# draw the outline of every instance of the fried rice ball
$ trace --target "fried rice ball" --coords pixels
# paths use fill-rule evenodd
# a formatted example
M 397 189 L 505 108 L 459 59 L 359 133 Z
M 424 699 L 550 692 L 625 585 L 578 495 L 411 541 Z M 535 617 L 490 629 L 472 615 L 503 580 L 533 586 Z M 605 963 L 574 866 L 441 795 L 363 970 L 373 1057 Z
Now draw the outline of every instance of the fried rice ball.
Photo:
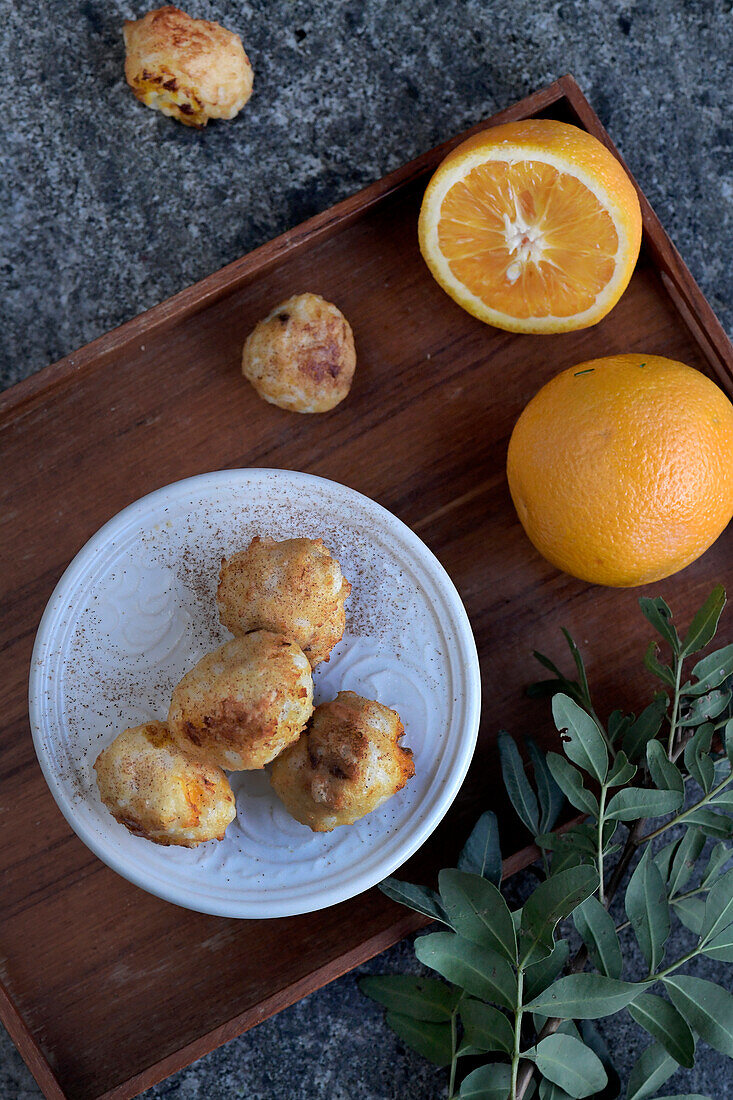
M 99 755 L 94 765 L 100 797 L 115 819 L 134 834 L 165 846 L 175 845 L 192 848 L 213 839 L 222 840 L 227 827 L 236 815 L 235 799 L 227 778 L 219 767 L 194 758 L 180 749 L 163 722 L 152 721 L 123 732 Z
M 305 734 L 274 761 L 271 771 L 271 784 L 288 811 L 300 822 L 316 832 L 328 832 L 340 825 L 351 824 L 375 809 L 403 787 L 415 772 L 411 750 L 401 747 L 398 743 L 404 732 L 399 715 L 389 708 L 350 691 L 342 691 L 334 701 L 319 705 Z
M 345 624 L 344 602 L 351 590 L 351 585 L 344 578 L 338 561 L 333 558 L 321 539 L 297 538 L 277 542 L 271 538 L 255 536 L 247 549 L 222 561 L 217 598 L 220 622 L 236 636 L 253 630 L 264 629 L 280 633 L 301 647 L 312 667 L 329 659 L 330 652 L 343 635 Z
M 192 127 L 203 128 L 211 118 L 231 119 L 242 109 L 252 93 L 253 71 L 239 36 L 214 22 L 195 19 L 174 6 L 166 6 L 148 13 L 137 21 L 125 21 L 123 34 L 126 48 L 125 75 L 137 98 L 147 105 Z
M 310 664 L 298 645 L 273 632 L 259 630 L 231 640 L 205 656 L 186 674 L 173 691 L 168 717 L 171 734 L 183 749 L 229 770 L 259 770 L 298 738 L 313 710 L 312 698 L 313 688 Z
M 304 413 L 321 413 L 331 410 L 348 395 L 355 370 L 356 358 L 352 329 L 339 309 L 316 294 L 304 293 L 290 298 L 275 307 L 263 321 L 259 322 L 244 344 L 242 364 L 242 372 L 263 399 L 284 409 Z

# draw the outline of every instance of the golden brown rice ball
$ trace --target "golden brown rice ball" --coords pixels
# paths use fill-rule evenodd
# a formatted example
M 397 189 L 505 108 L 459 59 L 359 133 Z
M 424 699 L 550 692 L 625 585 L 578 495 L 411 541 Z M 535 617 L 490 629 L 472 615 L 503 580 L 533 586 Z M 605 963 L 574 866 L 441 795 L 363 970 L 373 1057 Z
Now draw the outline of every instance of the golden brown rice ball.
M 227 778 L 219 767 L 194 758 L 180 749 L 163 722 L 152 721 L 123 732 L 99 755 L 94 765 L 100 797 L 115 819 L 132 833 L 161 845 L 177 845 L 191 848 L 214 839 L 221 840 L 227 827 L 236 815 L 235 799 Z
M 256 326 L 245 342 L 243 351 L 242 372 L 263 399 L 284 409 L 304 413 L 321 413 L 331 410 L 348 395 L 355 370 L 356 358 L 352 329 L 339 309 L 316 294 L 306 293 L 291 297 L 274 308 L 268 316 Z
M 125 76 L 137 98 L 147 105 L 192 127 L 203 128 L 210 118 L 232 119 L 252 95 L 253 71 L 239 36 L 216 23 L 192 18 L 176 7 L 166 6 L 148 13 L 140 20 L 124 22 L 124 36 L 126 51 Z
M 183 749 L 229 770 L 249 770 L 261 768 L 298 738 L 313 710 L 312 699 L 313 686 L 310 665 L 299 646 L 278 634 L 260 630 L 229 641 L 204 657 L 187 673 L 173 691 L 168 718 L 170 732 Z
M 271 782 L 275 791 L 293 817 L 317 832 L 328 832 L 340 825 L 350 824 L 372 811 L 402 788 L 415 773 L 411 751 L 397 744 L 404 731 L 398 714 L 390 708 L 345 690 L 334 700 L 316 707 L 311 725 L 301 738 L 274 761 L 271 772 Z
M 329 658 L 330 652 L 343 635 L 345 624 L 344 602 L 351 590 L 351 585 L 344 578 L 338 561 L 333 558 L 321 539 L 295 538 L 278 542 L 268 537 L 255 536 L 246 550 L 235 554 L 222 562 L 217 597 L 220 620 L 235 636 L 259 629 L 270 630 L 283 635 L 300 646 L 313 667 Z

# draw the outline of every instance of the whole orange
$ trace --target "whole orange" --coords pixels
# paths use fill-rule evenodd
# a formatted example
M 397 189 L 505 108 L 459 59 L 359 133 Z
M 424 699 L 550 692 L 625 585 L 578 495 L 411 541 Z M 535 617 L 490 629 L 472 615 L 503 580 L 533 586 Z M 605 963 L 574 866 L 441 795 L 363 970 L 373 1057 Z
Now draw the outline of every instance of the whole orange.
M 522 525 L 538 551 L 561 570 L 592 583 L 623 587 L 645 584 L 674 574 L 701 555 L 723 531 L 733 514 L 733 404 L 709 378 L 682 363 L 654 355 L 628 354 L 591 360 L 561 372 L 539 391 L 518 418 L 509 443 L 507 470 L 510 491 Z

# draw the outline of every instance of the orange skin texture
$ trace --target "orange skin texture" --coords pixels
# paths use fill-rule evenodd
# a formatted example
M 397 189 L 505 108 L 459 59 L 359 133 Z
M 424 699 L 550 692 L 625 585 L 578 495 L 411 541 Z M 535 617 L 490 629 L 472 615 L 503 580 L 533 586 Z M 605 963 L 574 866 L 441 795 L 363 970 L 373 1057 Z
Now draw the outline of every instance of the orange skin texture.
M 528 404 L 516 424 L 510 440 L 507 462 L 508 485 L 520 520 L 532 543 L 546 559 L 563 571 L 591 583 L 620 587 L 643 585 L 668 577 L 697 559 L 719 536 L 733 516 L 733 405 L 711 379 L 681 363 L 654 355 L 632 354 L 592 360 L 563 371 L 546 384 Z
M 593 136 L 577 127 L 552 120 L 533 119 L 487 128 L 467 139 L 448 154 L 430 180 L 421 207 L 418 230 L 421 253 L 437 282 L 459 305 L 484 322 L 509 331 L 547 333 L 569 331 L 594 325 L 613 308 L 627 287 L 639 253 L 642 225 L 640 206 L 635 187 L 618 159 Z M 471 169 L 476 153 L 485 153 L 484 166 L 514 165 L 535 162 L 541 168 L 543 155 L 560 162 L 554 168 L 542 167 L 544 175 L 562 171 L 569 189 L 564 202 L 546 192 L 547 179 L 528 204 L 530 223 L 543 228 L 550 250 L 546 263 L 526 265 L 527 276 L 492 279 L 482 287 L 473 283 L 486 262 L 483 246 L 496 248 L 499 223 L 489 216 L 492 207 L 506 213 L 506 194 L 518 186 L 517 201 L 522 208 L 523 177 L 514 178 L 514 185 L 495 183 L 504 193 L 485 194 L 475 176 L 482 174 L 476 165 Z M 539 294 L 546 278 L 554 279 L 554 263 L 562 260 L 562 270 L 581 272 L 588 256 L 593 270 L 597 257 L 593 255 L 599 239 L 608 242 L 612 224 L 622 233 L 618 256 L 610 263 L 613 279 L 605 275 L 595 289 L 600 299 L 593 303 L 593 294 L 574 310 L 572 290 L 554 281 L 555 310 L 528 315 L 521 293 Z M 454 208 L 458 190 L 464 191 L 463 211 L 469 223 L 450 226 L 449 208 Z M 604 227 L 589 216 L 587 181 L 591 180 L 599 211 L 606 211 Z M 432 229 L 440 202 L 440 230 L 437 239 Z M 449 239 L 458 255 L 442 255 Z M 579 219 L 572 230 L 567 229 L 574 216 Z M 483 225 L 482 206 L 489 220 Z M 538 174 L 527 170 L 528 181 Z M 484 232 L 493 225 L 493 229 L 484 240 Z M 602 276 L 598 270 L 589 283 Z M 439 196 L 452 180 L 442 200 Z M 472 213 L 471 195 L 477 204 Z M 448 266 L 458 281 L 451 280 Z M 495 253 L 491 264 L 499 262 Z

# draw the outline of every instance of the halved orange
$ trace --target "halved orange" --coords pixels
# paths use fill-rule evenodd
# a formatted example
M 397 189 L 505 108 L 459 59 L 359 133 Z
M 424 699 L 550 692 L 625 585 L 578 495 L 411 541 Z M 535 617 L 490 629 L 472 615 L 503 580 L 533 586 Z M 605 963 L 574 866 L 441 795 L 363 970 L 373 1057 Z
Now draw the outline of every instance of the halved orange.
M 636 190 L 618 160 L 596 138 L 579 128 L 553 120 L 533 119 L 487 128 L 461 144 L 446 157 L 429 182 L 420 210 L 419 235 L 420 249 L 435 279 L 454 300 L 478 319 L 500 328 L 515 332 L 554 333 L 587 327 L 600 321 L 618 301 L 629 281 L 640 250 L 641 214 Z

